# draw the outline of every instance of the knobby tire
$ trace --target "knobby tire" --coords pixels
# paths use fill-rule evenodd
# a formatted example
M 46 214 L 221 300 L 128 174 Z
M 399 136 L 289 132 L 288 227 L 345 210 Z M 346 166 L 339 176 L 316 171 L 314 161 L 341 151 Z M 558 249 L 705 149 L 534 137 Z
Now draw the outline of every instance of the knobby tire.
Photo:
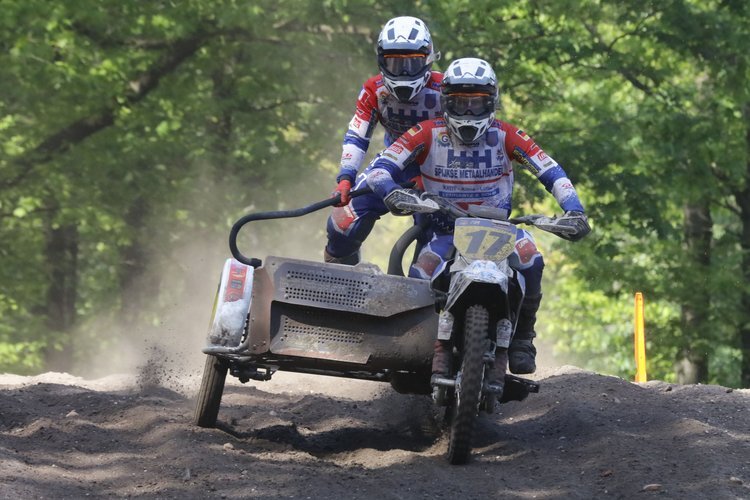
M 454 405 L 451 423 L 451 432 L 448 453 L 448 459 L 451 464 L 465 464 L 469 458 L 471 447 L 471 441 L 481 395 L 484 371 L 484 362 L 483 357 L 488 348 L 488 342 L 489 314 L 486 308 L 480 305 L 473 305 L 467 309 L 464 324 L 464 336 L 461 367 L 462 374 L 460 392 L 456 394 L 457 400 Z
M 201 427 L 211 428 L 215 427 L 228 369 L 228 365 L 227 361 L 212 355 L 207 355 L 200 388 L 197 398 L 197 402 L 194 417 L 194 424 Z

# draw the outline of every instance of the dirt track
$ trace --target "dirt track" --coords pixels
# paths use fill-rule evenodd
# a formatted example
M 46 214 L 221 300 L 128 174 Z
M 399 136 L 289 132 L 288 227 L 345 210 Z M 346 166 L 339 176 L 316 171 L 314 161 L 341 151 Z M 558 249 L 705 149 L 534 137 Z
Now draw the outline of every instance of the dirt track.
M 109 377 L 91 382 L 54 372 L 33 378 L 0 375 L 0 498 L 56 498 L 115 497 L 166 498 L 377 498 L 381 499 L 454 498 L 738 498 L 750 498 L 750 392 L 711 386 L 673 386 L 658 382 L 640 385 L 567 367 L 541 376 L 542 391 L 523 402 L 504 405 L 499 415 L 481 420 L 473 459 L 468 466 L 448 466 L 443 458 L 447 445 L 428 398 L 399 395 L 383 384 L 282 373 L 256 386 L 227 385 L 217 430 L 196 428 L 191 423 L 198 374 L 180 380 L 180 385 L 152 378 Z

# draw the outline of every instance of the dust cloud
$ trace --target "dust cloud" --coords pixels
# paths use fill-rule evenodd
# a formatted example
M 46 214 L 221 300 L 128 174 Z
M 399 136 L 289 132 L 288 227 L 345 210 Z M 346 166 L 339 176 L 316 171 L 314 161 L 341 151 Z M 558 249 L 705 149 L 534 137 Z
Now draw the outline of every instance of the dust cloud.
M 151 251 L 143 279 L 135 280 L 126 300 L 141 305 L 130 318 L 104 313 L 83 325 L 89 334 L 80 336 L 77 343 L 100 343 L 96 346 L 87 345 L 82 351 L 96 353 L 79 360 L 71 373 L 91 379 L 116 374 L 129 374 L 137 377 L 142 388 L 162 386 L 188 395 L 198 388 L 205 358 L 201 350 L 205 344 L 212 306 L 224 261 L 230 257 L 228 245 L 229 228 L 235 220 L 246 213 L 299 208 L 326 198 L 329 194 L 327 179 L 319 178 L 316 183 L 287 187 L 279 202 L 267 194 L 256 197 L 242 193 L 241 187 L 225 181 L 203 177 L 195 181 L 199 193 L 189 193 L 184 199 L 169 202 L 172 207 L 189 207 L 193 223 L 175 226 L 174 222 L 153 221 Z M 270 255 L 321 262 L 325 240 L 325 224 L 331 209 L 327 208 L 298 218 L 252 222 L 244 227 L 238 240 L 240 250 L 247 256 L 263 259 Z M 362 247 L 363 260 L 374 263 L 385 271 L 392 244 L 412 223 L 412 218 L 384 215 Z M 551 339 L 546 338 L 541 324 L 539 343 L 539 365 L 553 369 L 567 363 L 552 356 Z M 278 379 L 287 378 L 289 384 L 326 385 L 318 379 L 296 378 L 291 374 L 276 374 L 272 386 Z M 411 255 L 410 249 L 405 255 L 404 270 Z M 373 390 L 365 383 L 364 392 Z M 217 221 L 224 221 L 222 229 Z
M 74 342 L 77 351 L 85 353 L 70 372 L 89 380 L 116 374 L 136 376 L 140 388 L 165 387 L 187 395 L 198 389 L 205 357 L 201 350 L 205 345 L 212 306 L 225 260 L 231 257 L 228 245 L 229 228 L 235 220 L 246 213 L 298 208 L 329 196 L 325 190 L 308 189 L 304 195 L 291 189 L 279 207 L 258 200 L 243 208 L 237 186 L 222 184 L 205 179 L 200 181 L 202 193 L 210 193 L 197 201 L 186 199 L 173 205 L 191 207 L 196 228 L 182 226 L 177 230 L 172 222 L 167 223 L 155 221 L 151 233 L 156 236 L 148 245 L 151 250 L 143 279 L 134 280 L 134 287 L 126 292 L 125 302 L 141 305 L 128 317 L 111 313 L 102 313 L 83 324 Z M 321 261 L 325 242 L 325 224 L 330 208 L 299 218 L 253 222 L 244 227 L 238 239 L 240 249 L 246 256 L 264 259 L 272 255 L 316 261 Z M 216 229 L 217 221 L 225 221 L 226 227 Z M 232 199 L 237 206 L 231 208 Z

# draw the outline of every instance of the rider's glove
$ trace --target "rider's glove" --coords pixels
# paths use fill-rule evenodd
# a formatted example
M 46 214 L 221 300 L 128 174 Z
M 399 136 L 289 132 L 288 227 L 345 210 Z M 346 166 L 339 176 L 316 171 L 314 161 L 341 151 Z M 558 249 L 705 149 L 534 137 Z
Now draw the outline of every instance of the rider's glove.
M 575 228 L 576 232 L 567 234 L 557 233 L 561 238 L 571 241 L 578 241 L 587 235 L 591 230 L 586 216 L 583 212 L 577 211 L 566 211 L 563 216 L 559 217 L 556 222 L 557 225 L 565 226 Z
M 342 207 L 347 205 L 351 199 L 349 195 L 351 188 L 351 180 L 348 178 L 342 178 L 333 192 L 331 197 L 336 197 L 336 195 L 340 195 L 340 202 L 333 206 L 338 207 Z
M 386 196 L 383 201 L 390 212 L 399 216 L 409 215 L 413 213 L 413 211 L 400 208 L 396 206 L 399 202 L 405 202 L 414 204 L 418 204 L 420 200 L 420 195 L 418 191 L 413 189 L 395 189 Z

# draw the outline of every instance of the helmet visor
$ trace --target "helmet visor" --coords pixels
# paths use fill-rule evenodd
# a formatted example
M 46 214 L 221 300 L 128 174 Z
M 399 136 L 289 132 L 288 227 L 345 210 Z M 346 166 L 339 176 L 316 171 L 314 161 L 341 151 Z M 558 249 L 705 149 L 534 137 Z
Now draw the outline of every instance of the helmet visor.
M 388 54 L 380 56 L 380 67 L 383 72 L 392 77 L 409 76 L 416 77 L 421 75 L 426 67 L 426 55 L 416 53 L 414 54 Z
M 445 101 L 446 111 L 453 116 L 462 116 L 471 115 L 475 117 L 479 117 L 490 114 L 495 111 L 495 100 L 493 96 L 483 93 L 455 93 L 448 95 Z

